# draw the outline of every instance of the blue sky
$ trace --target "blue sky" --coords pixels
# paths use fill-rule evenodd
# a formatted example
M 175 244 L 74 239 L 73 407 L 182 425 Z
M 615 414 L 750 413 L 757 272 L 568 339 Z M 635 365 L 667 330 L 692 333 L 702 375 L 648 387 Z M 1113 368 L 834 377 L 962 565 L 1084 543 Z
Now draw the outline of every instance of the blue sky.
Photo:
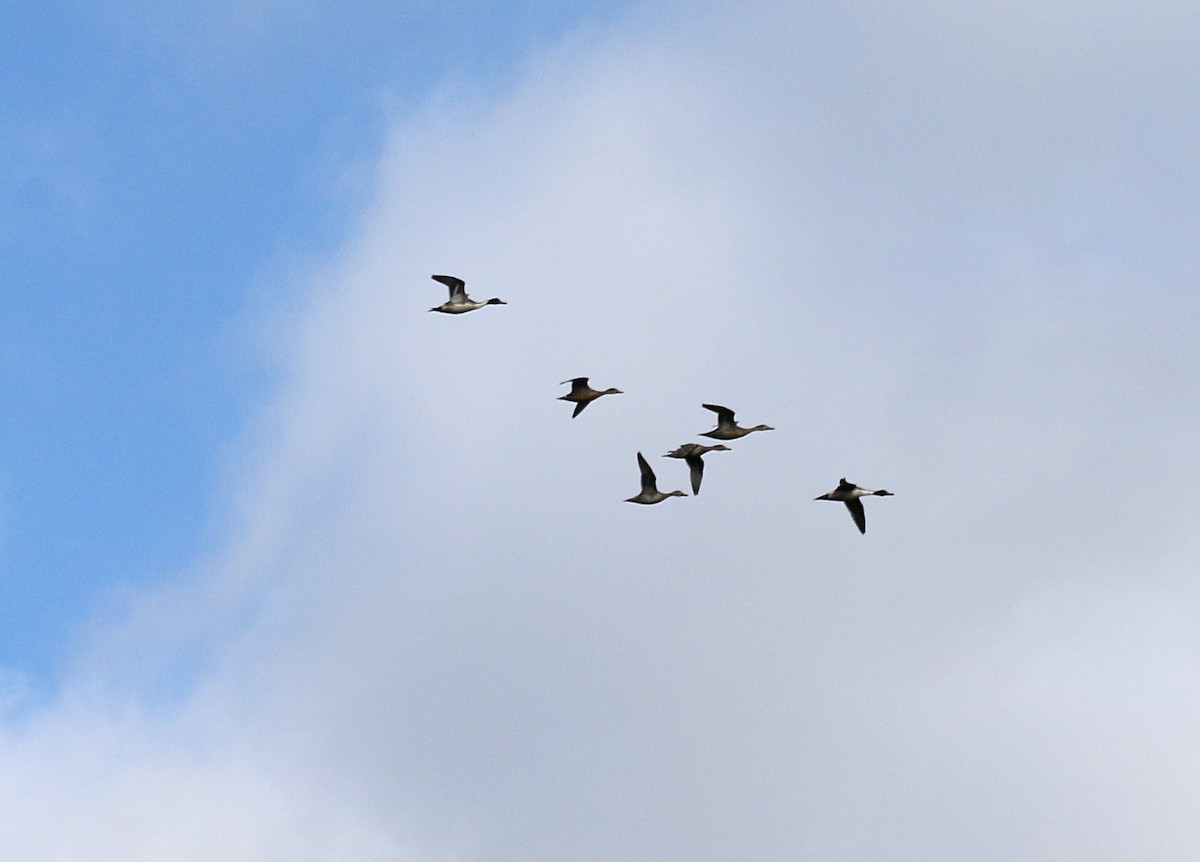
M 172 577 L 199 557 L 221 519 L 218 473 L 272 376 L 268 359 L 241 327 L 258 280 L 281 258 L 316 256 L 337 245 L 370 190 L 354 172 L 379 152 L 389 118 L 412 110 L 440 88 L 459 86 L 482 98 L 513 83 L 526 53 L 585 21 L 601 21 L 612 9 L 598 4 L 404 4 L 365 2 L 348 9 L 287 4 L 109 4 L 85 3 L 8 4 L 0 28 L 0 124 L 4 141 L 0 251 L 7 311 L 0 332 L 3 396 L 0 561 L 0 660 L 51 682 L 81 616 L 110 586 Z
M 558 861 L 597 860 L 1194 860 L 1200 852 L 1200 605 L 1196 438 L 1200 435 L 1200 251 L 1199 11 L 1171 3 L 697 2 L 616 6 L 261 3 L 82 5 L 4 13 L 0 249 L 7 312 L 0 319 L 0 616 L 0 857 L 16 860 Z M 744 423 L 773 425 L 709 459 L 702 495 L 635 507 L 638 450 L 654 463 L 662 489 L 687 488 L 685 467 L 661 455 L 713 426 L 703 403 L 728 404 Z M 868 500 L 866 536 L 839 505 L 813 501 L 842 477 L 895 494 Z M 474 296 L 508 301 L 461 317 L 426 313 L 446 296 L 430 273 L 461 275 Z M 624 391 L 571 420 L 559 381 L 582 375 Z

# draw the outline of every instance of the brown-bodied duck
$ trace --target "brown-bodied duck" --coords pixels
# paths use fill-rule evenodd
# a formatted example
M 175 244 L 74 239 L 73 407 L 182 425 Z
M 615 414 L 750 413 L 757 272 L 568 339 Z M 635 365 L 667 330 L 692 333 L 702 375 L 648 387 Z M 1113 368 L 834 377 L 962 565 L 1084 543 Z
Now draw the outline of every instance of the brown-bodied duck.
M 737 439 L 753 432 L 774 430 L 771 426 L 759 425 L 750 428 L 742 427 L 736 424 L 734 411 L 723 406 L 710 404 L 701 404 L 704 408 L 717 413 L 717 428 L 707 432 L 702 432 L 701 436 L 705 436 L 714 439 L 726 441 Z
M 576 405 L 572 414 L 572 418 L 576 417 L 593 401 L 604 395 L 617 394 L 623 394 L 621 390 L 611 388 L 601 391 L 595 390 L 588 385 L 589 377 L 579 377 L 564 381 L 560 385 L 568 383 L 572 385 L 571 392 L 556 399 L 575 403 Z
M 638 451 L 637 456 L 641 477 L 641 493 L 624 501 L 642 504 L 655 504 L 674 496 L 687 496 L 684 492 L 677 490 L 665 493 L 658 491 L 654 472 L 642 454 Z
M 687 443 L 668 453 L 664 457 L 684 459 L 690 470 L 691 485 L 694 495 L 698 495 L 704 470 L 703 455 L 711 451 L 730 451 L 729 447 L 722 444 L 708 445 L 693 443 Z

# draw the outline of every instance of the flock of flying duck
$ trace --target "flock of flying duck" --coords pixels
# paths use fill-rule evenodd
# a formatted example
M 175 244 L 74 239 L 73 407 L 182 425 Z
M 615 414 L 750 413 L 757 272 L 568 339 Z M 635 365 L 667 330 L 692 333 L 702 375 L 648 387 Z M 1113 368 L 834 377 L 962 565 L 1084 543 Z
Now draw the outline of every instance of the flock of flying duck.
M 890 491 L 863 488 L 842 478 L 835 489 L 814 499 L 843 502 L 860 532 L 865 534 L 866 524 L 862 498 L 868 496 L 893 496 Z M 461 314 L 491 305 L 508 304 L 498 298 L 476 301 L 467 296 L 464 280 L 453 276 L 436 274 L 431 277 L 449 288 L 449 300 L 429 311 L 450 314 Z M 767 425 L 744 427 L 736 424 L 734 410 L 716 404 L 702 404 L 704 408 L 716 413 L 717 427 L 700 435 L 719 441 L 733 441 L 754 432 L 775 430 Z M 689 468 L 693 495 L 699 494 L 704 468 L 703 456 L 712 451 L 729 451 L 729 447 L 719 443 L 712 445 L 686 443 L 663 456 L 684 460 Z M 655 504 L 671 497 L 688 495 L 680 490 L 665 492 L 658 490 L 656 475 L 642 454 L 638 451 L 637 458 L 640 470 L 641 492 L 625 501 L 640 504 Z M 576 417 L 590 404 L 604 395 L 624 394 L 616 388 L 597 390 L 589 386 L 589 377 L 578 377 L 561 382 L 571 384 L 571 391 L 557 399 L 575 403 L 572 418 Z

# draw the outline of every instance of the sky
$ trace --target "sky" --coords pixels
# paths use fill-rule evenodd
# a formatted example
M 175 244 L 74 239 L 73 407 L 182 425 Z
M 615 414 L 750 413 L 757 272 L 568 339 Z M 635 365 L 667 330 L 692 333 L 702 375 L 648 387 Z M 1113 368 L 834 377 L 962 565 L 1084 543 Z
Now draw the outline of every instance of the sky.
M 964 4 L 652 2 L 153 4 L 23 3 L 0 12 L 0 395 L 0 857 L 36 860 L 377 860 L 533 862 L 540 860 L 1194 860 L 1200 852 L 1200 608 L 1197 482 L 1200 145 L 1200 10 L 1170 2 Z M 638 450 L 655 465 L 661 489 L 688 488 L 686 466 L 661 455 L 713 426 L 703 402 L 730 405 L 743 423 L 774 426 L 710 455 L 701 495 L 635 507 Z M 865 536 L 840 505 L 813 501 L 842 477 L 896 496 L 868 499 Z M 507 301 L 464 316 L 427 314 L 446 294 L 430 273 L 460 275 L 473 296 Z M 560 380 L 581 376 L 624 390 L 572 419 Z

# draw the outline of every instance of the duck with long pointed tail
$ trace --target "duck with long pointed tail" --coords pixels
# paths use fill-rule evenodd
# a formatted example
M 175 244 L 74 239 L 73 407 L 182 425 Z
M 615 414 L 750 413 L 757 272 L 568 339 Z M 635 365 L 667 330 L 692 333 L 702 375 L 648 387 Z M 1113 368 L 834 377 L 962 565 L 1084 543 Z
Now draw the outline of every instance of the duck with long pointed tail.
M 492 298 L 485 301 L 475 301 L 470 299 L 465 290 L 465 282 L 461 279 L 453 276 L 433 274 L 431 278 L 449 287 L 449 297 L 448 301 L 439 306 L 429 309 L 429 311 L 451 314 L 461 314 L 481 308 L 488 305 L 508 304 L 499 298 Z
M 849 482 L 843 477 L 840 481 L 838 487 L 831 491 L 814 499 L 817 500 L 841 501 L 845 504 L 860 532 L 864 535 L 866 529 L 865 512 L 860 498 L 867 496 L 893 496 L 892 492 L 882 489 L 878 490 L 866 489 Z
M 708 445 L 693 443 L 687 443 L 668 453 L 664 457 L 684 459 L 690 470 L 691 485 L 693 489 L 693 495 L 698 495 L 704 470 L 703 455 L 711 451 L 730 451 L 729 447 L 722 444 Z
M 735 414 L 733 410 L 722 406 L 710 404 L 701 404 L 704 408 L 717 413 L 717 427 L 710 431 L 701 433 L 701 435 L 714 439 L 726 441 L 737 439 L 753 432 L 774 430 L 771 426 L 759 425 L 750 428 L 738 426 L 735 420 Z
M 568 383 L 572 385 L 571 391 L 557 399 L 576 403 L 575 409 L 572 414 L 572 418 L 577 417 L 588 404 L 604 395 L 617 394 L 623 394 L 621 390 L 611 388 L 601 391 L 595 390 L 588 385 L 589 377 L 579 377 L 564 381 L 560 385 Z
M 637 456 L 641 477 L 641 493 L 624 501 L 642 504 L 655 504 L 674 496 L 687 496 L 684 492 L 677 490 L 666 492 L 660 492 L 657 488 L 655 473 L 640 451 Z

